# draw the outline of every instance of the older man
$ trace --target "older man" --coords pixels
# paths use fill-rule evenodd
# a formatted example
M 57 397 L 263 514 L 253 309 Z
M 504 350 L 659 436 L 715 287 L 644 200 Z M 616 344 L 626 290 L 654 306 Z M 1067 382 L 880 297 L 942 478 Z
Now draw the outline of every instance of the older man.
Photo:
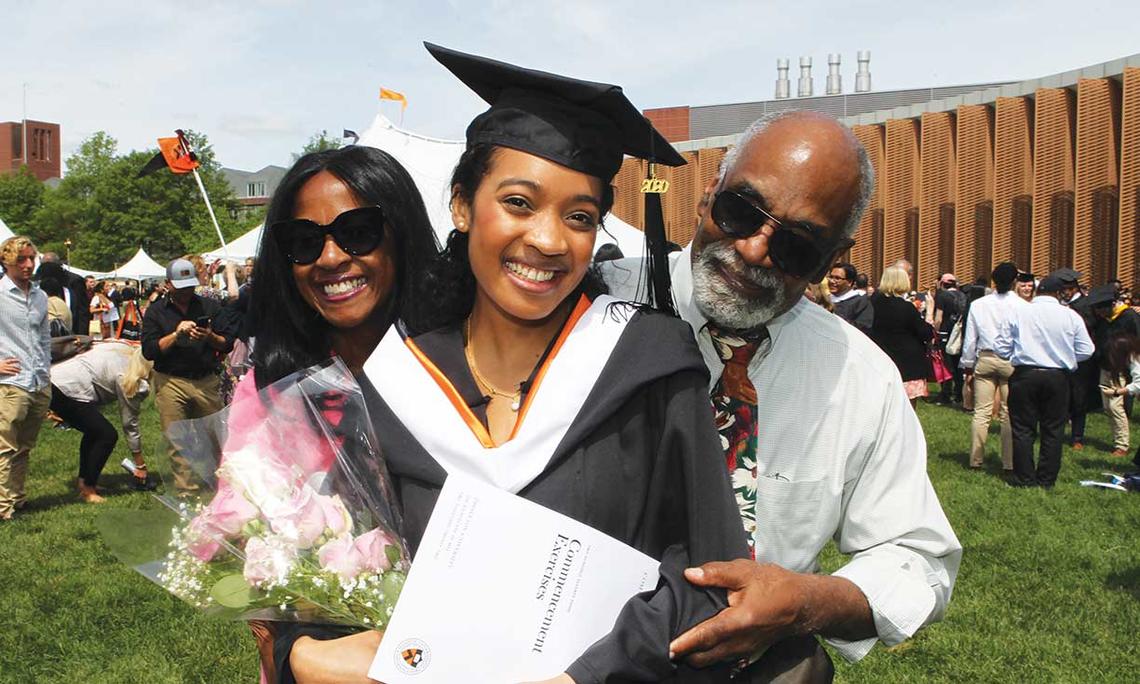
M 823 635 L 848 659 L 862 658 L 878 640 L 896 645 L 945 613 L 962 551 L 926 475 L 926 444 L 894 364 L 866 336 L 800 296 L 809 282 L 818 282 L 850 241 L 873 187 L 873 172 L 862 147 L 847 128 L 823 115 L 793 111 L 757 120 L 725 159 L 719 177 L 707 186 L 693 243 L 674 260 L 671 273 L 678 310 L 692 326 L 712 376 L 711 394 L 734 471 L 733 483 L 756 561 L 713 563 L 686 571 L 691 583 L 728 588 L 730 608 L 679 637 L 671 650 L 698 667 L 719 660 L 747 660 L 788 636 Z M 832 539 L 851 560 L 832 575 L 817 575 L 819 551 Z M 624 295 L 631 289 L 628 281 L 612 283 Z M 614 268 L 613 276 L 637 270 Z

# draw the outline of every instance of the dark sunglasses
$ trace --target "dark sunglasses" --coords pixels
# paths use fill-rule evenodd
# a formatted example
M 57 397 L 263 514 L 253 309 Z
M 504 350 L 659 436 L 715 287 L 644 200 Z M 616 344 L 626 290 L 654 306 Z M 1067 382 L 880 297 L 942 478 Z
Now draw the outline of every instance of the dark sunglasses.
M 853 245 L 854 241 L 848 238 L 825 240 L 818 235 L 818 230 L 801 223 L 782 221 L 733 190 L 725 189 L 717 194 L 711 208 L 712 217 L 724 235 L 737 239 L 744 239 L 753 235 L 765 225 L 771 224 L 775 229 L 768 242 L 768 252 L 775 265 L 786 274 L 798 278 L 810 277 L 813 281 L 820 280 L 830 263 L 829 257 L 834 251 L 846 249 Z
M 324 247 L 326 236 L 330 235 L 339 247 L 349 255 L 360 256 L 370 253 L 380 245 L 384 237 L 385 213 L 378 205 L 348 210 L 337 216 L 330 224 L 322 225 L 306 219 L 286 219 L 271 224 L 270 229 L 279 248 L 294 264 L 303 265 L 312 263 L 318 259 Z

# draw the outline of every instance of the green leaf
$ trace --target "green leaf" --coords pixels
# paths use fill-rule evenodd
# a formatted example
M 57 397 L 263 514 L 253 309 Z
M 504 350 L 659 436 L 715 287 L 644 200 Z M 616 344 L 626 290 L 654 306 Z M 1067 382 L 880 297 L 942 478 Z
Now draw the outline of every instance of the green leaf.
M 210 590 L 210 595 L 218 604 L 227 608 L 240 609 L 244 608 L 250 604 L 253 594 L 252 588 L 240 574 L 230 574 L 219 579 Z
M 398 564 L 401 559 L 401 554 L 399 548 L 394 545 L 386 545 L 384 551 L 390 565 L 395 566 Z

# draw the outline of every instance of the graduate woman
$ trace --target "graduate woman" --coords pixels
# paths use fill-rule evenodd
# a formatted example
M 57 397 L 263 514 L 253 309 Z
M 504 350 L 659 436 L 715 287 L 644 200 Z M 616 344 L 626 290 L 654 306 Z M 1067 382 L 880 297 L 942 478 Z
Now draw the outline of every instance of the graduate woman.
M 440 263 L 429 279 L 438 326 L 425 332 L 396 323 L 364 365 L 363 391 L 403 507 L 405 536 L 414 553 L 448 472 L 464 472 L 583 522 L 663 561 L 658 589 L 629 600 L 609 635 L 594 644 L 553 681 L 585 683 L 620 681 L 728 681 L 728 669 L 697 671 L 669 660 L 669 640 L 724 607 L 724 597 L 689 585 L 680 574 L 688 565 L 747 556 L 745 538 L 728 479 L 708 400 L 707 371 L 686 324 L 672 316 L 644 311 L 606 296 L 590 268 L 596 233 L 613 200 L 610 184 L 626 153 L 671 165 L 685 163 L 615 86 L 585 82 L 529 70 L 429 45 L 432 55 L 492 105 L 467 129 L 467 148 L 453 174 L 451 207 L 455 229 Z M 303 636 L 278 662 L 281 671 L 300 682 L 361 681 L 380 638 L 374 633 L 330 642 Z M 511 559 L 489 557 L 487 562 L 510 563 Z

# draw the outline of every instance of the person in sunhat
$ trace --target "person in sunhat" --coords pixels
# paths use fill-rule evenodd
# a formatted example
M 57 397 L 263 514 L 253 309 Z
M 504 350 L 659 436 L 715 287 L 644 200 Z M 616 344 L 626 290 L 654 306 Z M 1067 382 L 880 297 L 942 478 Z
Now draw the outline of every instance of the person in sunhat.
M 939 280 L 939 287 L 934 297 L 934 317 L 933 324 L 939 338 L 939 344 L 943 351 L 943 358 L 952 375 L 951 379 L 942 383 L 938 403 L 948 404 L 952 402 L 961 404 L 963 399 L 964 375 L 959 365 L 961 350 L 954 354 L 949 353 L 946 348 L 952 330 L 965 313 L 967 302 L 965 294 L 959 289 L 956 276 L 951 273 L 944 273 Z
M 662 588 L 630 599 L 611 631 L 574 660 L 553 681 L 579 683 L 622 681 L 727 681 L 738 668 L 729 663 L 698 669 L 669 658 L 670 640 L 727 606 L 725 591 L 694 586 L 681 576 L 686 566 L 747 557 L 748 549 L 709 403 L 707 370 L 685 321 L 611 298 L 591 268 L 594 242 L 614 199 L 611 183 L 626 154 L 675 167 L 685 162 L 617 87 L 530 70 L 428 44 L 430 54 L 491 105 L 466 129 L 467 146 L 451 177 L 452 232 L 439 262 L 425 274 L 437 317 L 421 331 L 399 322 L 387 331 L 363 368 L 362 388 L 404 510 L 404 536 L 416 549 L 448 472 L 458 469 L 596 528 L 661 561 Z M 321 628 L 282 629 L 274 645 L 282 681 L 355 681 L 363 676 L 377 649 L 379 633 L 363 633 L 323 642 Z M 668 245 L 648 234 L 650 252 L 665 270 Z M 656 302 L 672 301 L 667 287 L 655 291 Z

